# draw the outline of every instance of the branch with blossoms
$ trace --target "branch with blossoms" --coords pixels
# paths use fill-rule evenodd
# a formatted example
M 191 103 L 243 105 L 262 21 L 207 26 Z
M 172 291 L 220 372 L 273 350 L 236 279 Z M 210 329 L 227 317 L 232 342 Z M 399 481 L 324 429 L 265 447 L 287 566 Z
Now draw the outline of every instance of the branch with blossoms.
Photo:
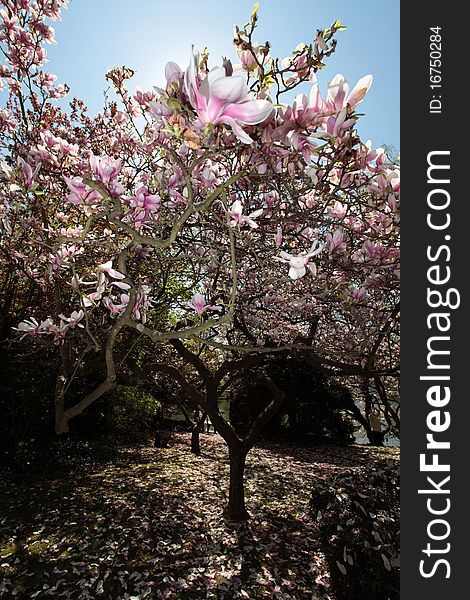
M 41 120 L 46 103 L 50 100 L 64 97 L 68 92 L 68 86 L 56 83 L 57 76 L 42 69 L 47 61 L 47 54 L 44 44 L 55 44 L 54 30 L 46 21 L 59 19 L 61 9 L 67 6 L 69 0 L 59 0 L 52 2 L 41 0 L 34 2 L 18 2 L 11 0 L 2 3 L 3 7 L 0 11 L 0 52 L 5 62 L 0 65 L 0 89 L 7 85 L 10 95 L 9 108 L 2 113 L 2 125 L 17 139 L 14 129 L 18 126 L 28 134 Z
M 235 31 L 235 46 L 239 62 L 211 65 L 209 53 L 189 52 L 186 69 L 172 62 L 165 67 L 165 87 L 128 92 L 132 71 L 124 67 L 107 73 L 118 95 L 118 102 L 108 102 L 102 114 L 89 118 L 78 100 L 73 101 L 70 115 L 54 106 L 49 84 L 40 74 L 41 61 L 20 62 L 15 58 L 30 40 L 28 32 L 42 44 L 50 34 L 39 34 L 32 2 L 26 12 L 13 2 L 2 16 L 6 66 L 4 80 L 10 83 L 10 100 L 0 116 L 0 133 L 6 153 L 0 172 L 0 220 L 3 233 L 2 250 L 21 279 L 26 272 L 47 299 L 54 288 L 60 296 L 60 312 L 50 299 L 41 318 L 36 313 L 15 324 L 19 334 L 53 341 L 59 347 L 83 336 L 83 343 L 106 349 L 109 360 L 105 382 L 75 410 L 64 409 L 64 418 L 73 416 L 113 385 L 117 375 L 112 360 L 113 348 L 124 330 L 138 331 L 155 343 L 185 340 L 217 348 L 220 354 L 267 348 L 305 346 L 297 340 L 307 337 L 313 317 L 320 323 L 312 343 L 319 361 L 344 363 L 356 373 L 375 339 L 398 288 L 398 253 L 399 169 L 382 150 L 360 140 L 355 126 L 361 115 L 356 111 L 373 82 L 368 74 L 351 89 L 342 74 L 332 77 L 325 94 L 314 78 L 336 48 L 335 35 L 342 27 L 339 22 L 318 32 L 313 43 L 299 45 L 289 58 L 274 58 L 268 45 L 257 45 L 253 38 L 258 16 L 255 10 L 248 25 Z M 14 82 L 19 78 L 44 88 L 41 102 L 30 92 L 23 109 Z M 310 95 L 298 94 L 291 105 L 279 103 L 283 94 L 307 82 L 311 85 Z M 388 340 L 393 355 L 397 345 L 384 335 L 378 355 L 377 373 L 386 372 L 383 347 Z M 15 128 L 24 113 L 34 128 Z M 39 3 L 41 23 L 47 16 L 47 3 Z M 44 56 L 30 48 L 30 56 Z

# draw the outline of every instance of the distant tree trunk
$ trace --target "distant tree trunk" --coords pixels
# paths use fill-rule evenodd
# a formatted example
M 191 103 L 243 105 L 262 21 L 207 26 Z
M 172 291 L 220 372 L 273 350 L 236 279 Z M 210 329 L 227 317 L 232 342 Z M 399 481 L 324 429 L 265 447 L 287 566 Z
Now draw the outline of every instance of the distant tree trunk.
M 192 453 L 198 456 L 201 454 L 200 443 L 200 434 L 203 428 L 205 420 L 207 416 L 207 413 L 203 412 L 196 421 L 192 423 L 191 438 L 191 453 Z
M 246 509 L 245 504 L 244 476 L 247 451 L 241 444 L 229 444 L 230 473 L 229 496 L 229 500 L 224 513 L 227 518 L 233 521 L 243 521 L 249 519 L 249 515 Z
M 372 410 L 373 404 L 373 398 L 370 391 L 369 386 L 369 380 L 366 378 L 362 378 L 361 387 L 364 399 L 364 405 L 365 419 L 358 419 L 364 428 L 370 444 L 375 445 L 375 439 L 374 434 L 371 428 L 369 418 Z
M 197 456 L 201 455 L 200 442 L 200 432 L 196 425 L 192 430 L 191 433 L 191 453 Z
M 202 432 L 207 414 L 205 411 L 200 410 L 199 406 L 197 406 L 192 417 L 187 407 L 186 407 L 182 401 L 177 401 L 177 405 L 184 416 L 191 430 L 191 440 L 190 449 L 191 453 L 197 456 L 201 455 L 200 440 L 200 433 Z
M 391 430 L 396 437 L 400 438 L 400 424 L 399 409 L 394 410 L 390 404 L 385 386 L 380 376 L 376 375 L 374 378 L 374 382 L 381 401 L 383 405 L 383 414 L 387 424 L 386 432 Z

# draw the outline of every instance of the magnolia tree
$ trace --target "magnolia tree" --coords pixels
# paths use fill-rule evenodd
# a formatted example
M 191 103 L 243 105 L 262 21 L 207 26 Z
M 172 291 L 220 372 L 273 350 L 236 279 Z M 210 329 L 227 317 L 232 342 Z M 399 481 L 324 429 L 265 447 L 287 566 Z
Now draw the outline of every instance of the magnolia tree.
M 275 58 L 268 43 L 260 45 L 253 40 L 257 19 L 257 5 L 247 25 L 235 29 L 236 62 L 225 59 L 214 65 L 207 54 L 193 50 L 186 65 L 166 64 L 164 88 L 129 91 L 130 68 L 115 68 L 106 75 L 116 95 L 95 118 L 89 117 L 85 105 L 75 98 L 66 112 L 54 103 L 69 90 L 43 69 L 46 56 L 44 44 L 53 42 L 53 31 L 46 20 L 58 18 L 67 1 L 3 1 L 1 39 L 4 61 L 0 72 L 6 103 L 0 114 L 0 141 L 2 149 L 0 212 L 3 268 L 23 283 L 41 290 L 43 300 L 36 310 L 14 326 L 19 334 L 41 344 L 54 343 L 61 358 L 55 397 L 57 433 L 67 432 L 69 421 L 115 385 L 121 360 L 116 361 L 116 348 L 127 331 L 155 346 L 155 367 L 173 376 L 210 419 L 229 447 L 231 473 L 229 516 L 244 519 L 243 476 L 245 458 L 263 424 L 279 407 L 283 395 L 270 380 L 262 379 L 272 401 L 243 441 L 218 411 L 217 399 L 238 371 L 255 363 L 261 353 L 285 350 L 300 352 L 329 373 L 385 381 L 397 373 L 398 255 L 399 170 L 382 149 L 361 141 L 357 132 L 358 108 L 372 84 L 372 75 L 364 76 L 351 90 L 343 75 L 335 75 L 324 90 L 316 83 L 316 73 L 335 50 L 340 21 L 318 32 L 312 44 L 299 44 L 289 57 Z M 71 399 L 66 393 L 80 366 L 100 355 L 106 364 L 104 380 L 83 398 Z M 199 385 L 187 380 L 178 365 L 158 358 L 165 343 L 199 376 Z M 299 86 L 309 92 L 297 94 L 291 105 L 284 99 Z

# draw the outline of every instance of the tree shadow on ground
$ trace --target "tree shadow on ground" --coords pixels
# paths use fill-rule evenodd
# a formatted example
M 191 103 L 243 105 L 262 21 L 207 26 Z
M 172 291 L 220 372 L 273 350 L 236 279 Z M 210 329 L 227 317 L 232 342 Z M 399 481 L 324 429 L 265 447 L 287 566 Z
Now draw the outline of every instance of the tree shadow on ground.
M 247 480 L 248 507 L 252 517 L 251 522 L 239 524 L 227 522 L 222 518 L 228 472 L 226 449 L 211 436 L 203 440 L 206 456 L 196 458 L 189 453 L 185 436 L 171 448 L 120 448 L 117 457 L 105 464 L 96 464 L 86 473 L 71 472 L 68 478 L 59 479 L 53 469 L 42 473 L 42 478 L 5 482 L 5 492 L 0 499 L 0 511 L 5 515 L 1 527 L 3 593 L 10 598 L 16 589 L 16 598 L 43 598 L 70 592 L 72 598 L 101 597 L 116 600 L 127 594 L 151 598 L 199 599 L 265 598 L 309 600 L 325 597 L 330 579 L 318 525 L 307 510 L 313 471 L 326 478 L 329 473 L 324 461 L 317 465 L 262 449 L 254 451 L 248 463 Z
M 263 439 L 256 443 L 256 448 L 267 450 L 276 454 L 287 458 L 291 458 L 298 462 L 303 462 L 313 464 L 319 462 L 328 462 L 328 464 L 342 466 L 359 466 L 368 463 L 371 459 L 378 460 L 382 458 L 387 461 L 392 460 L 397 460 L 399 455 L 399 448 L 388 448 L 364 445 L 335 446 L 330 444 L 318 445 L 311 444 L 285 443 L 267 439 Z

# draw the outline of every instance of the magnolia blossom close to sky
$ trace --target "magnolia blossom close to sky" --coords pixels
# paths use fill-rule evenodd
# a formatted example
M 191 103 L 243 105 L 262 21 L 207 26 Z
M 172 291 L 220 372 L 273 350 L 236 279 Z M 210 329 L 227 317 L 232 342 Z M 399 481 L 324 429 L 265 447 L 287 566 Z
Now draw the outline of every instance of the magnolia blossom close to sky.
M 215 0 L 205 0 L 203 9 L 191 0 L 182 0 L 177 3 L 150 3 L 145 0 L 134 0 L 135 15 L 146 14 L 145 19 L 130 16 L 126 0 L 82 0 L 69 4 L 68 10 L 62 13 L 62 21 L 55 26 L 58 45 L 48 47 L 49 69 L 58 75 L 58 79 L 67 83 L 78 97 L 84 98 L 93 113 L 102 108 L 94 90 L 103 88 L 103 74 L 114 64 L 125 64 L 136 70 L 136 84 L 146 91 L 154 85 L 162 85 L 164 65 L 171 60 L 183 66 L 187 65 L 191 44 L 200 49 L 208 46 L 214 65 L 222 55 L 231 58 L 234 65 L 253 62 L 251 54 L 245 51 L 229 53 L 226 42 L 232 36 L 232 28 L 235 23 L 244 23 L 253 6 L 253 0 L 242 0 L 224 5 L 223 11 Z M 323 88 L 334 72 L 347 74 L 349 81 L 357 81 L 366 73 L 373 73 L 375 78 L 374 87 L 367 101 L 367 119 L 358 125 L 363 139 L 372 139 L 375 145 L 390 144 L 399 150 L 399 90 L 400 86 L 399 65 L 399 0 L 392 0 L 386 4 L 368 1 L 353 4 L 347 0 L 319 3 L 303 0 L 296 3 L 296 13 L 303 17 L 295 20 L 295 26 L 287 27 L 283 15 L 286 7 L 277 0 L 260 3 L 260 27 L 257 37 L 259 42 L 269 38 L 274 54 L 287 56 L 300 40 L 307 42 L 311 40 L 316 28 L 326 27 L 336 19 L 340 19 L 348 28 L 338 36 L 338 49 L 325 71 L 318 74 L 319 83 Z M 111 23 L 114 34 L 102 44 L 102 23 Z M 154 23 L 178 23 L 177 27 L 159 27 L 155 36 Z

